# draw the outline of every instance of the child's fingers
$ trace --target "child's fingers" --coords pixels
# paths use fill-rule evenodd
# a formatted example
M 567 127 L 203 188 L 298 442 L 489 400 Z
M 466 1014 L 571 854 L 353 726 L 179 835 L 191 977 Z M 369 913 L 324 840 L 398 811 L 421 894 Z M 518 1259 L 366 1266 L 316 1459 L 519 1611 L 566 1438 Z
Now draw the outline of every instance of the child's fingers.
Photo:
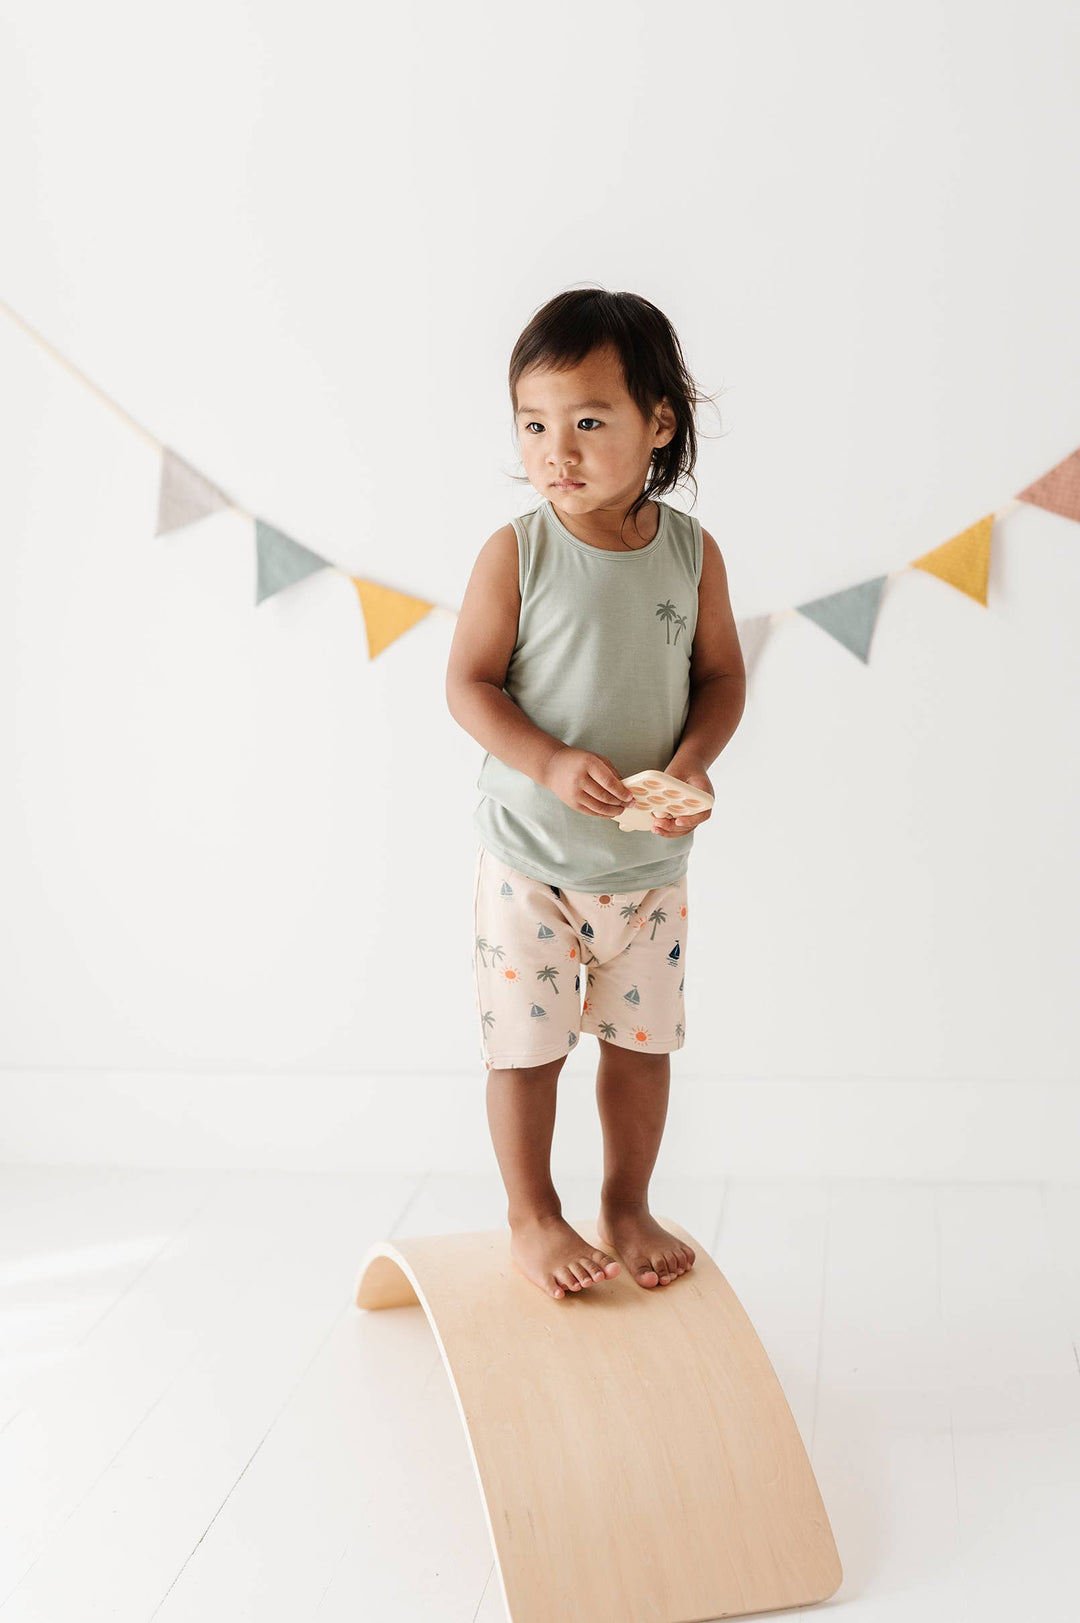
M 705 820 L 711 814 L 711 808 L 705 812 L 690 816 L 672 818 L 668 815 L 654 817 L 654 831 L 670 837 L 687 832 Z
M 621 807 L 632 803 L 633 796 L 630 790 L 616 777 L 609 779 L 600 779 L 593 773 L 592 778 L 602 793 L 610 797 L 613 803 Z
M 627 809 L 624 803 L 614 802 L 607 798 L 602 798 L 595 792 L 583 788 L 581 794 L 585 804 L 585 809 L 597 815 L 609 817 L 615 817 Z
M 585 792 L 600 803 L 608 805 L 614 810 L 622 810 L 633 803 L 633 795 L 617 780 L 614 788 L 608 783 L 600 780 L 594 775 L 590 775 L 590 786 Z

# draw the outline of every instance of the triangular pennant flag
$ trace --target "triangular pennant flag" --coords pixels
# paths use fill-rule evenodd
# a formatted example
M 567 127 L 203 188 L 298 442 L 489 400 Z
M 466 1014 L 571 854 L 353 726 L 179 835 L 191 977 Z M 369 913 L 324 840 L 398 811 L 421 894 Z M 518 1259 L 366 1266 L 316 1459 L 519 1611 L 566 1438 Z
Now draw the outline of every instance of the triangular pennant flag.
M 328 562 L 260 519 L 256 519 L 257 575 L 256 604 L 299 581 L 317 570 L 327 567 Z
M 1047 510 L 1080 522 L 1080 448 L 1017 495 L 1018 499 L 1040 506 Z
M 736 627 L 743 658 L 745 672 L 748 683 L 772 626 L 772 617 L 768 613 L 737 620 Z
M 919 568 L 936 576 L 986 606 L 992 530 L 994 515 L 990 514 L 936 548 L 912 561 L 910 567 Z
M 160 473 L 158 518 L 155 536 L 167 533 L 188 525 L 224 507 L 233 505 L 230 499 L 203 475 L 168 447 L 164 447 Z
M 369 655 L 372 660 L 392 642 L 432 610 L 432 604 L 364 579 L 353 577 L 359 596 L 367 635 Z
M 881 595 L 887 575 L 863 581 L 853 586 L 797 606 L 798 611 L 820 626 L 865 663 L 868 659 L 868 652 L 878 613 Z

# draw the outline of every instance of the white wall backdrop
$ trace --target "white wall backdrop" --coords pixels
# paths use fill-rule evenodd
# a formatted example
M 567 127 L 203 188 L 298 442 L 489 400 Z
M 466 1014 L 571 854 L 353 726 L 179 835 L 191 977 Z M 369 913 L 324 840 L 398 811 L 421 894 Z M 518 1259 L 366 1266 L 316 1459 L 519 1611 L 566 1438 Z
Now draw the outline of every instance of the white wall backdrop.
M 341 567 L 454 609 L 485 537 L 537 498 L 517 472 L 504 374 L 515 335 L 546 297 L 585 280 L 641 292 L 666 309 L 721 417 L 703 415 L 696 511 L 722 546 L 738 616 L 785 607 L 900 566 L 1004 503 L 1079 444 L 1078 12 L 1064 0 L 1007 8 L 918 0 L 900 10 L 836 3 L 503 6 L 190 5 L 181 16 L 107 0 L 99 7 L 6 5 L 0 104 L 4 235 L 0 295 L 140 422 L 243 504 Z M 1 320 L 0 642 L 3 1158 L 413 1166 L 445 1155 L 490 1164 L 471 970 L 475 784 L 483 752 L 448 716 L 442 691 L 453 620 L 435 613 L 370 661 L 355 588 L 324 571 L 255 609 L 252 524 L 231 511 L 155 540 L 158 453 L 9 320 Z M 917 570 L 888 584 L 867 667 L 801 616 L 780 621 L 760 661 L 741 728 L 711 771 L 719 802 L 691 853 L 686 1046 L 672 1061 L 688 1163 L 701 1139 L 688 1105 L 739 1099 L 743 1137 L 720 1114 L 707 1165 L 736 1152 L 767 1168 L 816 1156 L 854 1169 L 921 1164 L 949 1116 L 952 1167 L 1031 1173 L 1069 1156 L 1077 1109 L 1080 526 L 1027 507 L 995 527 L 988 609 Z M 571 1056 L 568 1088 L 592 1076 L 593 1043 Z M 979 1158 L 966 1160 L 979 1110 L 992 1125 Z

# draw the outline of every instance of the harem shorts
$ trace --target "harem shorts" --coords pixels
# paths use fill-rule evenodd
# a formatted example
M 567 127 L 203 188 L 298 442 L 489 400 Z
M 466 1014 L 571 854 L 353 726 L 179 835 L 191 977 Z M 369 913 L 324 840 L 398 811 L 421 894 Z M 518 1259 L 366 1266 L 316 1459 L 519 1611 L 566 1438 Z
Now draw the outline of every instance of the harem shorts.
M 474 972 L 482 1056 L 486 1069 L 534 1067 L 568 1054 L 584 1031 L 616 1046 L 648 1053 L 666 1053 L 682 1048 L 685 1036 L 684 969 L 687 934 L 687 875 L 667 885 L 629 893 L 592 893 L 558 888 L 514 870 L 480 844 L 477 854 L 474 911 Z

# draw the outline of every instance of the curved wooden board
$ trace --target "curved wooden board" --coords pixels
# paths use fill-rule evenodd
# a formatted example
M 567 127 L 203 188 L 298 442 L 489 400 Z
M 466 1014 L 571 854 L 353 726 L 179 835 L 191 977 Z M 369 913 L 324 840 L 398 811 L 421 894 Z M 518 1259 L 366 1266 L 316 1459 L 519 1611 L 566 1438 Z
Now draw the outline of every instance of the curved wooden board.
M 811 1604 L 835 1594 L 843 1575 L 828 1518 L 794 1418 L 761 1342 L 725 1277 L 698 1241 L 668 1216 L 657 1219 L 694 1247 L 694 1268 L 667 1286 L 643 1289 L 626 1272 L 556 1300 L 525 1278 L 511 1258 L 509 1230 L 401 1238 L 371 1246 L 361 1265 L 356 1301 L 365 1310 L 420 1304 L 428 1316 L 449 1375 L 473 1459 L 508 1614 L 512 1623 L 687 1623 Z M 593 1223 L 573 1224 L 585 1239 L 599 1243 Z

